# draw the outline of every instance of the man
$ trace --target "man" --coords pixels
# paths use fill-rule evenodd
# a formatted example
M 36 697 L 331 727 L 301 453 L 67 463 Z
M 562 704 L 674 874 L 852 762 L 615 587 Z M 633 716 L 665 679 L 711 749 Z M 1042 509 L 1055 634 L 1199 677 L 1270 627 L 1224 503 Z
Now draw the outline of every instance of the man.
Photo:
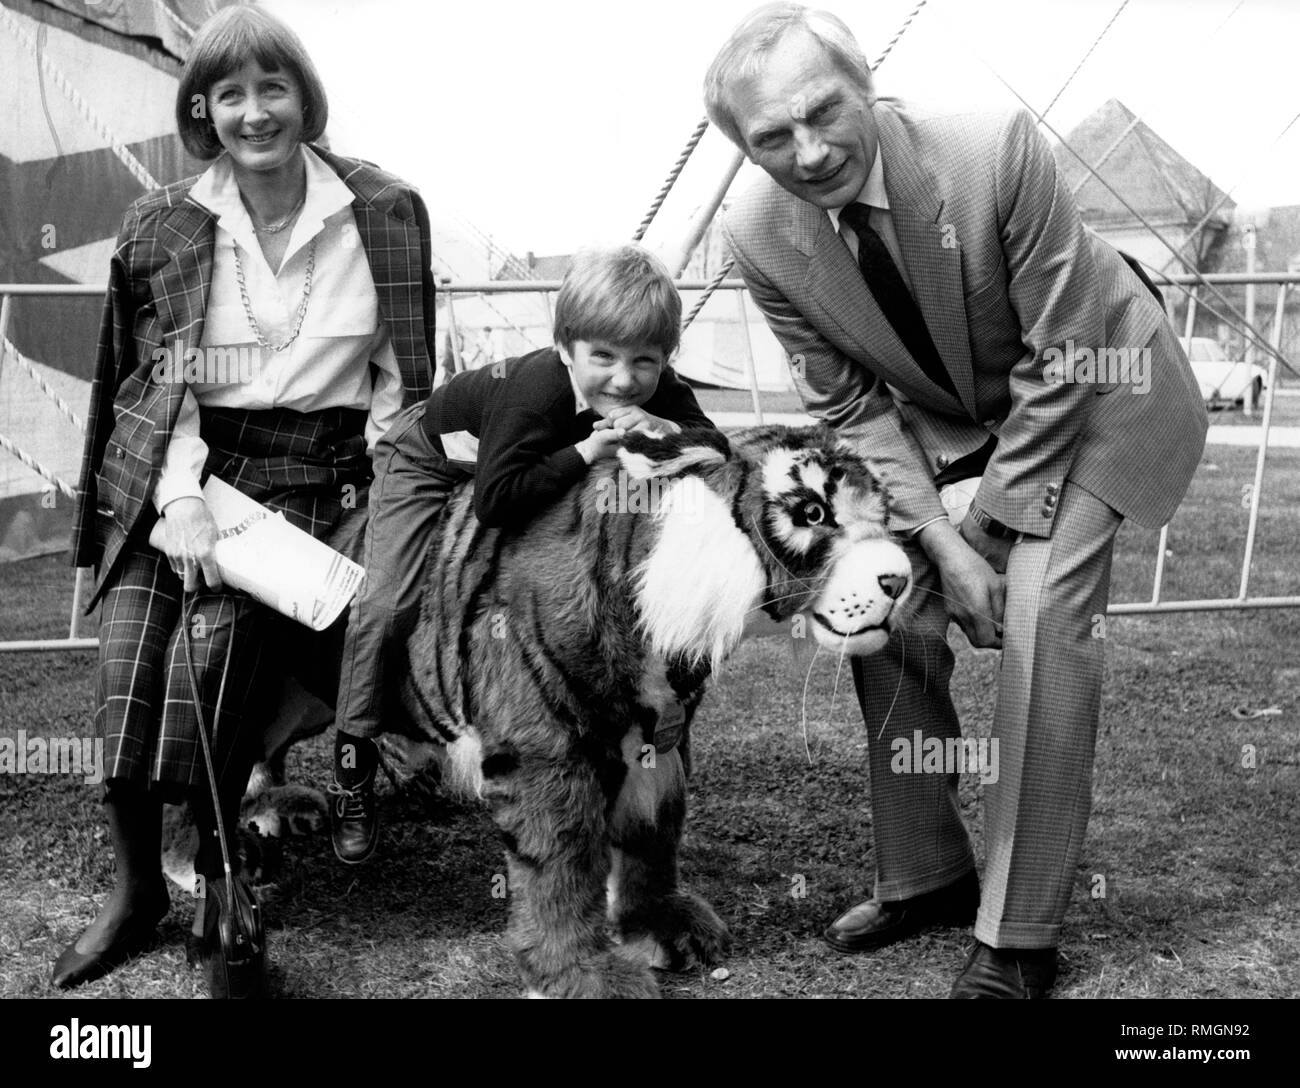
M 975 946 L 951 993 L 955 997 L 1044 997 L 1056 979 L 1056 948 L 1088 819 L 1113 538 L 1123 517 L 1157 528 L 1172 516 L 1200 459 L 1207 421 L 1194 378 L 1156 300 L 1115 251 L 1085 231 L 1049 150 L 1027 113 L 938 115 L 876 96 L 864 55 L 844 23 L 830 14 L 783 3 L 757 9 L 738 27 L 712 64 L 704 85 L 710 118 L 766 173 L 728 212 L 725 231 L 748 287 L 786 351 L 805 406 L 877 465 L 891 493 L 891 527 L 908 539 L 922 602 L 913 628 L 879 655 L 854 662 L 855 682 L 867 727 L 877 865 L 874 898 L 847 911 L 825 933 L 832 946 L 847 951 L 876 948 L 934 925 L 975 923 Z M 961 737 L 948 689 L 953 660 L 944 636 L 951 616 L 975 646 L 1003 649 L 993 732 L 1000 760 L 985 789 L 986 863 L 982 896 L 959 810 L 954 768 L 921 761 L 914 731 L 942 740 Z M 982 476 L 965 518 L 954 528 L 939 497 L 941 485 Z

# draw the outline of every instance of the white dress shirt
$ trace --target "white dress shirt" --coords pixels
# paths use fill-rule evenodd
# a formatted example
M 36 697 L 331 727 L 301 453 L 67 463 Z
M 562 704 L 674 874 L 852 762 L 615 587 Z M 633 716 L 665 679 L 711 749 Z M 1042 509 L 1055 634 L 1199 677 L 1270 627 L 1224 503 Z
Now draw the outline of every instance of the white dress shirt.
M 159 511 L 176 498 L 201 495 L 199 478 L 209 450 L 200 436 L 199 406 L 247 409 L 285 408 L 305 412 L 337 407 L 369 410 L 365 431 L 368 451 L 393 422 L 401 407 L 404 389 L 388 330 L 380 319 L 377 295 L 351 207 L 355 195 L 320 158 L 304 145 L 306 196 L 278 273 L 270 269 L 240 195 L 228 154 L 220 156 L 192 188 L 188 197 L 217 216 L 214 259 L 200 354 L 206 369 L 188 386 L 153 497 Z M 276 345 L 290 337 L 303 293 L 312 239 L 317 241 L 312 286 L 299 337 L 280 353 L 259 346 L 243 305 L 236 276 L 235 248 L 237 244 L 251 307 L 264 338 Z M 212 348 L 233 349 L 214 355 Z
M 869 224 L 883 240 L 909 291 L 914 293 L 892 222 L 884 179 L 884 168 L 879 146 L 877 141 L 873 163 L 862 190 L 852 203 L 862 203 L 870 209 L 868 219 Z M 840 220 L 841 209 L 828 209 L 827 214 L 835 228 L 845 242 L 856 261 L 859 253 L 858 236 L 848 224 L 841 225 Z

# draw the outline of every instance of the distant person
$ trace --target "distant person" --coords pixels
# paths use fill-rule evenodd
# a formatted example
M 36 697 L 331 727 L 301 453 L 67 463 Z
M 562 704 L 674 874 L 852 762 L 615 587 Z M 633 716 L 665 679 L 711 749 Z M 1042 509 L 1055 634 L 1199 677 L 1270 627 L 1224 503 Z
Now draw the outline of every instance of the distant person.
M 465 358 L 466 347 L 464 335 L 458 330 L 454 332 L 449 326 L 444 332 L 443 339 L 442 366 L 448 380 L 466 365 Z
M 398 178 L 315 145 L 328 123 L 327 97 L 298 36 L 261 7 L 236 6 L 219 11 L 195 35 L 177 92 L 175 116 L 189 153 L 213 163 L 205 173 L 143 196 L 128 209 L 110 271 L 73 536 L 75 564 L 98 567 L 99 583 L 89 607 L 103 600 L 95 721 L 105 744 L 106 811 L 116 864 L 116 885 L 90 926 L 59 955 L 51 982 L 65 989 L 101 976 L 144 950 L 170 904 L 160 865 L 162 802 L 188 799 L 201 834 L 196 868 L 209 893 L 200 905 L 205 956 L 216 955 L 222 866 L 215 833 L 218 818 L 231 833 L 292 640 L 310 637 L 306 630 L 222 583 L 212 551 L 219 533 L 199 486 L 210 473 L 321 539 L 344 532 L 363 514 L 364 505 L 347 502 L 371 477 L 370 449 L 406 404 L 422 402 L 430 390 L 434 319 L 429 220 L 418 194 Z M 254 381 L 191 383 L 153 370 L 171 352 L 232 348 L 255 357 Z M 212 804 L 186 666 L 187 630 L 219 780 L 220 815 Z M 163 514 L 166 534 L 163 552 L 147 544 L 150 527 Z
M 690 390 L 669 365 L 680 339 L 681 301 L 669 272 L 657 258 L 639 246 L 627 246 L 578 254 L 555 299 L 554 347 L 462 373 L 434 391 L 428 401 L 406 410 L 377 447 L 366 534 L 366 582 L 354 605 L 347 631 L 338 698 L 335 788 L 347 791 L 353 806 L 332 827 L 335 852 L 346 863 L 363 863 L 376 849 L 379 830 L 373 788 L 378 759 L 373 738 L 384 730 L 386 667 L 417 619 L 424 557 L 452 487 L 473 474 L 476 517 L 487 527 L 525 523 L 581 479 L 593 463 L 615 455 L 626 432 L 675 433 L 684 427 L 713 427 Z
M 1157 528 L 1172 517 L 1200 460 L 1207 423 L 1197 384 L 1158 303 L 1113 249 L 1085 232 L 1075 202 L 1030 114 L 937 113 L 876 96 L 868 63 L 845 23 L 831 13 L 779 2 L 759 9 L 742 21 L 712 63 L 704 84 L 708 115 L 766 175 L 731 206 L 724 227 L 740 272 L 790 359 L 793 377 L 808 410 L 878 466 L 890 491 L 892 529 L 908 538 L 917 584 L 927 588 L 915 623 L 880 654 L 852 662 L 867 731 L 876 868 L 874 895 L 834 920 L 825 939 L 843 952 L 876 949 L 934 925 L 975 923 L 975 944 L 952 997 L 1041 997 L 1055 983 L 1059 937 L 1088 821 L 1113 542 L 1123 517 Z M 961 737 L 948 686 L 954 661 L 944 635 L 951 617 L 975 646 L 1003 649 L 992 737 L 1001 746 L 998 778 L 984 786 L 987 857 L 982 894 L 959 809 L 956 774 L 925 772 L 918 758 L 896 772 L 897 743 Z M 982 476 L 961 526 L 950 525 L 938 489 Z M 1074 367 L 1111 348 L 1132 364 L 1118 383 Z
M 486 339 L 486 355 L 493 363 L 505 357 L 504 334 L 500 328 L 490 327 L 485 329 Z

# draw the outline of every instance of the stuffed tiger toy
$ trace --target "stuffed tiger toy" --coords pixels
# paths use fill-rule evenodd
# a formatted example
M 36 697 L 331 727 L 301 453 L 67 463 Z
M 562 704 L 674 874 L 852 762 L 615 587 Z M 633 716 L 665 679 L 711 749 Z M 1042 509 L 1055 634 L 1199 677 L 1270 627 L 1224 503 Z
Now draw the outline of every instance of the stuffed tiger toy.
M 877 652 L 906 616 L 912 581 L 910 562 L 886 531 L 887 497 L 868 464 L 819 428 L 796 430 L 768 426 L 732 437 L 701 429 L 662 439 L 630 434 L 617 459 L 597 464 L 563 499 L 520 530 L 484 528 L 473 515 L 472 484 L 463 485 L 448 503 L 427 563 L 420 618 L 408 644 L 410 666 L 401 696 L 418 740 L 440 747 L 446 779 L 487 801 L 506 847 L 510 896 L 508 939 L 531 997 L 651 997 L 658 993 L 651 967 L 681 968 L 720 960 L 730 938 L 711 906 L 679 885 L 678 850 L 685 814 L 688 731 L 710 674 L 736 645 L 754 617 L 782 622 L 805 612 L 816 639 L 839 654 Z

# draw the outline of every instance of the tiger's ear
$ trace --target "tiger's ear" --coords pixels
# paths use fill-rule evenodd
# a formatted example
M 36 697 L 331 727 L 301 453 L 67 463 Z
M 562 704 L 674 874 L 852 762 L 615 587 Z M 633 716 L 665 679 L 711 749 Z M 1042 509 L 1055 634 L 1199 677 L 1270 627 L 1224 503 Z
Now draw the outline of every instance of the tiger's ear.
M 727 438 L 719 432 L 708 428 L 695 428 L 661 438 L 656 438 L 637 432 L 628 433 L 617 456 L 622 466 L 632 479 L 643 479 L 672 476 L 692 467 L 723 463 L 729 459 L 731 451 Z

